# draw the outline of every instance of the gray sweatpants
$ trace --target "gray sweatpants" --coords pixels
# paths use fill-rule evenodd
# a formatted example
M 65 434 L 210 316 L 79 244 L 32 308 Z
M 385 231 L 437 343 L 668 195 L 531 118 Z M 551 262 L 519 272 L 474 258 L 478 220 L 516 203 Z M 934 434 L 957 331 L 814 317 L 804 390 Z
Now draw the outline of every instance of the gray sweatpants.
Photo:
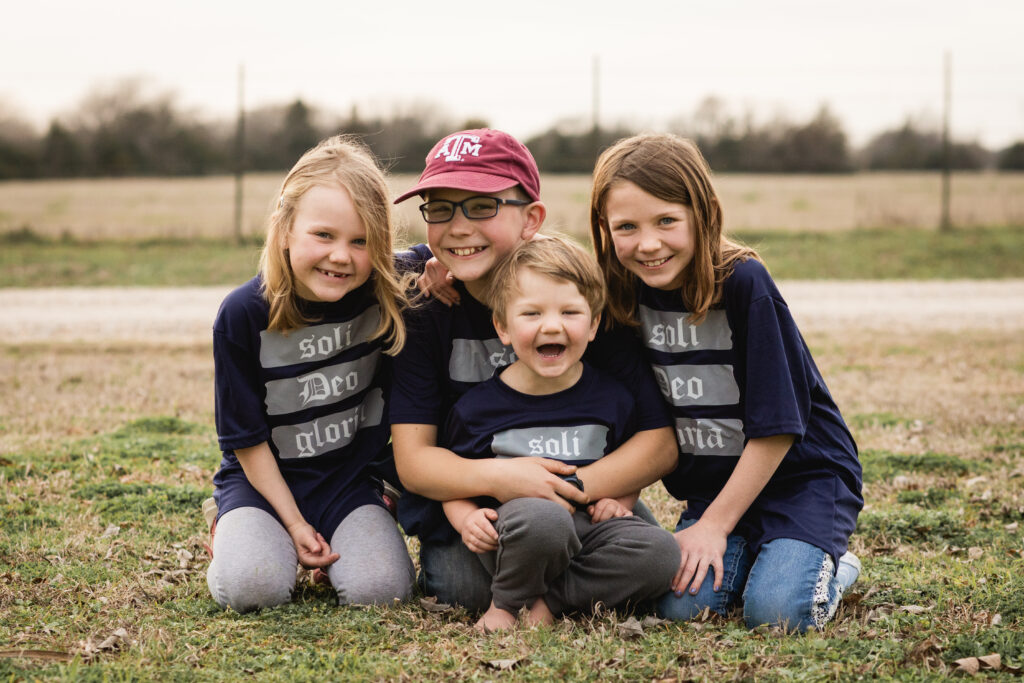
M 598 602 L 613 607 L 655 598 L 667 590 L 680 564 L 680 551 L 672 534 L 637 517 L 614 518 L 594 525 L 585 511 L 571 514 L 556 503 L 545 499 L 521 498 L 500 505 L 495 526 L 499 536 L 498 550 L 477 555 L 492 576 L 492 596 L 495 606 L 513 613 L 542 596 L 553 614 L 590 609 Z
M 211 595 L 222 608 L 230 607 L 239 613 L 289 602 L 295 584 L 298 559 L 291 537 L 274 516 L 259 508 L 243 507 L 226 512 L 218 521 L 213 546 L 213 558 L 208 568 L 207 579 Z M 365 505 L 355 509 L 342 521 L 329 540 L 330 547 L 341 557 L 325 570 L 341 605 L 391 604 L 394 600 L 406 601 L 411 597 L 414 577 L 414 568 L 399 530 L 387 510 L 377 505 Z

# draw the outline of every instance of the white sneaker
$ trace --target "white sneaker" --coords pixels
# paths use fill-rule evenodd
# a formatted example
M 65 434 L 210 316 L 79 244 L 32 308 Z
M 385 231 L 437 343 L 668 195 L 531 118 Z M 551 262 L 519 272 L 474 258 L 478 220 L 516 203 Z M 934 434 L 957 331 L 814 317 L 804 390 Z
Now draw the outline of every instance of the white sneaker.
M 839 560 L 839 564 L 835 575 L 836 579 L 840 585 L 841 591 L 845 592 L 849 587 L 855 583 L 861 573 L 862 567 L 860 560 L 851 552 L 847 551 Z

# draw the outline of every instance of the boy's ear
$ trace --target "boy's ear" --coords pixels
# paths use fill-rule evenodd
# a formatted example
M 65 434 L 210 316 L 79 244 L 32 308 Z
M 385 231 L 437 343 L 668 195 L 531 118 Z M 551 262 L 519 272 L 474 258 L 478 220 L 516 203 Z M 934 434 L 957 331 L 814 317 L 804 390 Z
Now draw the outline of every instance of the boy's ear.
M 492 322 L 502 344 L 507 345 L 511 345 L 511 338 L 506 327 L 504 326 L 503 322 L 499 320 L 496 315 L 492 317 Z
M 546 207 L 543 202 L 537 201 L 526 207 L 526 220 L 520 237 L 525 241 L 530 241 L 537 233 L 540 229 L 546 217 Z
M 600 325 L 601 320 L 601 316 L 600 315 L 596 316 L 592 316 L 592 320 L 588 338 L 588 342 L 594 341 L 597 332 Z

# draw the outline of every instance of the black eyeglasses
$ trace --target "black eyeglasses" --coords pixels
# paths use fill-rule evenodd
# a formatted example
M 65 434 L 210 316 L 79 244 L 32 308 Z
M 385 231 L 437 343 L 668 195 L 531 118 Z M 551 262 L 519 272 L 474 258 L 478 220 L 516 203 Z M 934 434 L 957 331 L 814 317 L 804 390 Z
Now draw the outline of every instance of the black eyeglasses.
M 453 218 L 456 207 L 460 207 L 464 216 L 471 220 L 478 220 L 490 218 L 496 216 L 501 205 L 520 206 L 531 204 L 531 201 L 515 199 L 503 199 L 490 196 L 473 196 L 458 202 L 447 200 L 433 200 L 422 204 L 418 207 L 427 223 L 441 223 L 449 221 Z

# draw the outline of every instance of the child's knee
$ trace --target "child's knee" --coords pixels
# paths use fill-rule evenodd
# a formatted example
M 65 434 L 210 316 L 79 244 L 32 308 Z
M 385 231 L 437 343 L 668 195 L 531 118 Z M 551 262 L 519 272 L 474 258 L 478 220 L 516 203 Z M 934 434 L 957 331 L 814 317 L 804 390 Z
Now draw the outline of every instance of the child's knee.
M 545 499 L 523 498 L 510 501 L 499 508 L 499 519 L 496 526 L 503 546 L 513 545 L 520 541 L 528 541 L 530 545 L 537 553 L 556 552 L 568 546 L 573 554 L 579 550 L 580 544 L 576 534 L 572 516 L 561 505 Z
M 213 598 L 223 608 L 229 608 L 241 613 L 288 603 L 295 584 L 295 567 L 262 565 L 258 562 L 236 571 L 230 572 L 222 571 L 216 560 L 210 565 L 207 575 L 208 584 Z
M 339 605 L 372 605 L 385 606 L 410 600 L 413 592 L 414 578 L 412 566 L 410 562 L 407 567 L 393 567 L 388 570 L 383 569 L 372 574 L 349 578 L 339 585 L 335 586 L 338 596 Z
M 696 593 L 690 593 L 688 585 L 678 596 L 674 591 L 670 590 L 662 595 L 657 601 L 655 607 L 656 612 L 660 617 L 671 620 L 684 621 L 695 618 L 707 609 L 717 614 L 726 615 L 733 603 L 733 593 L 724 584 L 718 592 L 714 590 L 715 575 L 710 569 Z
M 743 615 L 745 624 L 749 629 L 764 625 L 783 628 L 788 631 L 801 630 L 806 627 L 807 618 L 809 614 L 809 602 L 794 591 L 784 589 L 780 586 L 780 590 L 768 591 L 749 591 L 744 592 Z
M 830 556 L 806 543 L 790 539 L 778 539 L 764 546 L 752 571 L 743 594 L 745 624 L 750 628 L 766 625 L 796 632 L 823 628 L 834 616 L 840 596 L 834 578 L 834 565 Z
M 679 569 L 681 561 L 681 551 L 673 535 L 659 528 L 651 529 L 655 532 L 652 535 L 648 557 L 650 569 L 652 576 L 656 576 L 659 584 L 668 585 Z

